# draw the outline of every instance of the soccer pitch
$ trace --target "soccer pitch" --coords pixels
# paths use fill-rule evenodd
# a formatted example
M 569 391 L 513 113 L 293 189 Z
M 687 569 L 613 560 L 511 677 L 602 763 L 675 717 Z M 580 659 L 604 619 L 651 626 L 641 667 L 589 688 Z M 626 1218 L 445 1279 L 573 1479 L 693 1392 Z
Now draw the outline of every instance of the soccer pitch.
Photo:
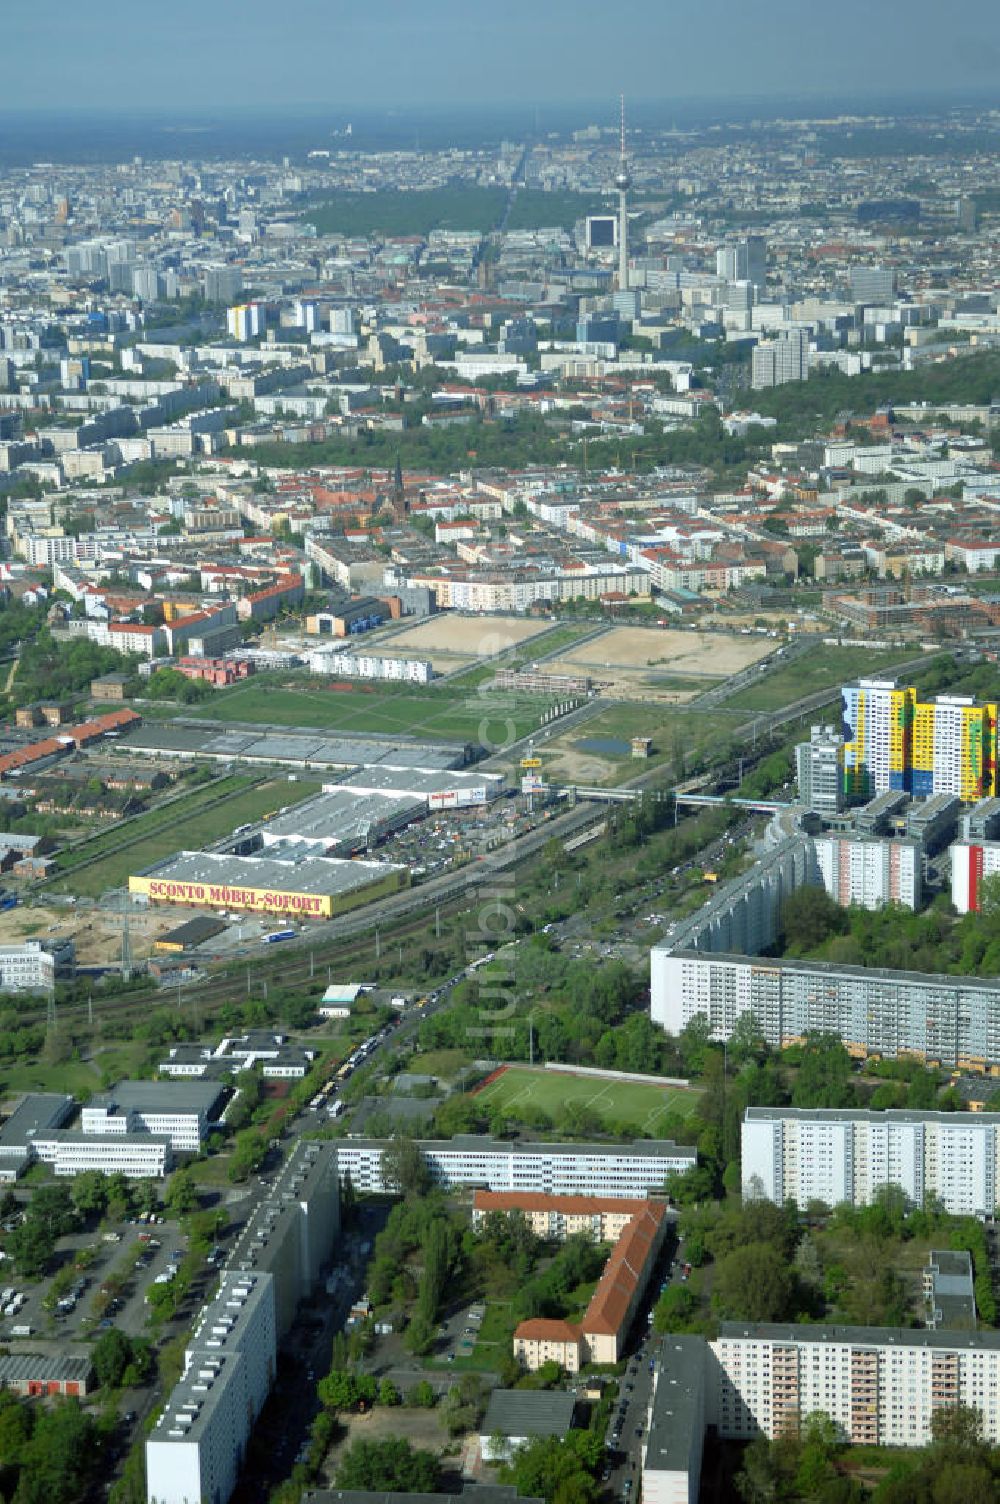
M 514 1112 L 529 1105 L 554 1116 L 561 1106 L 574 1102 L 599 1114 L 606 1122 L 621 1123 L 655 1137 L 668 1114 L 688 1116 L 696 1110 L 702 1093 L 692 1089 L 627 1082 L 512 1066 L 475 1093 L 477 1103 L 489 1107 L 495 1106 Z

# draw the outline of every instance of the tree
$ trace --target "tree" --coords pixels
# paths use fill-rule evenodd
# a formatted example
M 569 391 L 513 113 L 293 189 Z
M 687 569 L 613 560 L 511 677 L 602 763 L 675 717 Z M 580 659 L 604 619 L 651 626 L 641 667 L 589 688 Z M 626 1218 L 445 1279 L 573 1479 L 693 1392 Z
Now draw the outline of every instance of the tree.
M 856 1098 L 851 1075 L 851 1060 L 839 1036 L 828 1033 L 807 1032 L 804 1043 L 799 1053 L 799 1069 L 792 1093 L 793 1106 L 807 1108 L 845 1108 L 854 1105 Z
M 724 1256 L 716 1266 L 712 1300 L 726 1318 L 765 1322 L 779 1321 L 792 1313 L 796 1283 L 793 1272 L 777 1258 L 774 1245 L 766 1243 L 751 1243 Z
M 45 1225 L 29 1217 L 8 1237 L 7 1250 L 19 1272 L 27 1278 L 38 1278 L 44 1271 L 54 1251 L 56 1239 Z
M 79 1504 L 88 1494 L 100 1455 L 100 1450 L 95 1423 L 75 1399 L 57 1399 L 49 1408 L 38 1412 L 31 1437 L 22 1449 L 20 1474 L 14 1498 L 21 1504 Z
M 712 1028 L 708 1015 L 699 1013 L 693 1016 L 685 1026 L 678 1038 L 678 1046 L 685 1071 L 690 1075 L 699 1075 L 703 1073 L 712 1035 Z
M 381 1153 L 381 1173 L 383 1184 L 392 1192 L 406 1196 L 424 1195 L 430 1186 L 430 1175 L 424 1155 L 415 1141 L 402 1135 L 396 1135 Z
M 165 1199 L 165 1204 L 169 1208 L 171 1215 L 178 1218 L 188 1214 L 198 1207 L 198 1197 L 191 1169 L 186 1167 L 177 1170 L 172 1177 Z
M 593 1475 L 597 1465 L 591 1441 L 596 1441 L 598 1457 L 600 1450 L 600 1438 L 587 1432 L 571 1431 L 565 1438 L 543 1437 L 517 1448 L 509 1462 L 501 1470 L 501 1479 L 515 1485 L 518 1495 L 542 1498 L 552 1504 L 589 1504 L 598 1496 Z
M 737 1067 L 748 1063 L 762 1060 L 767 1054 L 767 1046 L 759 1025 L 750 1010 L 746 1010 L 737 1019 L 730 1036 L 727 1047 L 728 1060 Z
M 408 1402 L 412 1407 L 429 1409 L 434 1408 L 437 1398 L 433 1386 L 426 1380 L 420 1380 L 411 1390 L 408 1397 Z
M 697 1301 L 688 1284 L 670 1285 L 661 1295 L 654 1309 L 654 1330 L 659 1334 L 669 1332 L 683 1332 L 688 1329 L 688 1325 L 697 1308 Z
M 354 1375 L 345 1370 L 332 1370 L 317 1383 L 317 1394 L 322 1404 L 329 1409 L 341 1411 L 351 1410 L 357 1400 L 357 1389 Z
M 347 1449 L 337 1470 L 336 1481 L 338 1488 L 377 1491 L 420 1492 L 435 1493 L 440 1481 L 440 1468 L 437 1458 L 430 1452 L 412 1447 L 409 1442 L 400 1438 L 390 1438 L 380 1441 L 358 1440 Z
M 75 1208 L 85 1217 L 93 1214 L 99 1216 L 105 1211 L 108 1199 L 108 1183 L 103 1171 L 82 1171 L 74 1178 L 71 1193 Z
M 712 1172 L 705 1165 L 695 1165 L 684 1172 L 671 1172 L 667 1178 L 666 1189 L 668 1197 L 680 1206 L 690 1206 L 712 1198 L 714 1188 Z
M 378 1389 L 378 1403 L 389 1408 L 400 1405 L 401 1399 L 399 1391 L 394 1383 L 387 1377 L 380 1381 Z
M 152 1355 L 148 1343 L 141 1339 L 131 1339 L 118 1328 L 111 1328 L 103 1333 L 92 1348 L 92 1359 L 96 1377 L 102 1387 L 115 1388 L 132 1383 L 140 1382 L 152 1365 Z
M 74 1205 L 70 1188 L 64 1184 L 38 1186 L 33 1195 L 27 1218 L 44 1226 L 54 1239 L 68 1234 L 78 1229 L 79 1218 Z
M 780 924 L 788 954 L 803 955 L 815 949 L 832 935 L 845 933 L 848 927 L 848 918 L 844 911 L 826 892 L 821 885 L 806 885 L 792 892 L 785 900 L 781 908 Z
M 404 1345 L 409 1352 L 419 1356 L 428 1353 L 434 1345 L 437 1330 L 436 1325 L 418 1311 L 409 1323 L 404 1334 Z

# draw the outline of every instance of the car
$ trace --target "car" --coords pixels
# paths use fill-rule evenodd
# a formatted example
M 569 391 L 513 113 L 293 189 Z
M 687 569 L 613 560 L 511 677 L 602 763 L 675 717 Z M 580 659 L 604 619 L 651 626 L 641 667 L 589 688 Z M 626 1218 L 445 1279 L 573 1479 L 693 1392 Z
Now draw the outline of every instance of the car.
M 185 1255 L 185 1250 L 181 1249 L 173 1249 L 171 1255 L 171 1257 L 175 1259 L 182 1259 Z
M 112 1320 L 108 1318 L 102 1318 L 98 1323 L 98 1328 L 101 1330 L 106 1330 L 111 1328 L 115 1325 Z
M 134 1424 L 138 1417 L 136 1410 L 129 1410 L 124 1413 L 122 1419 L 124 1424 L 129 1425 Z
M 643 1427 L 641 1424 L 635 1427 L 635 1435 L 637 1438 L 641 1438 L 643 1434 Z

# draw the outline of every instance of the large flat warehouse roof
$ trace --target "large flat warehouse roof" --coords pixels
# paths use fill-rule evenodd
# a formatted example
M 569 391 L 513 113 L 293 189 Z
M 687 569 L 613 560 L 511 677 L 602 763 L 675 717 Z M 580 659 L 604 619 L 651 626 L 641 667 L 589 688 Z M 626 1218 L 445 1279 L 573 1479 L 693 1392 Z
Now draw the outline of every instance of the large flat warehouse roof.
M 342 840 L 363 829 L 369 822 L 375 826 L 394 825 L 425 815 L 425 804 L 423 800 L 409 796 L 384 793 L 370 794 L 348 788 L 337 787 L 272 818 L 264 827 L 265 840 L 269 842 L 280 839 L 325 840 L 331 843 Z
M 128 750 L 174 754 L 192 754 L 224 759 L 349 768 L 367 766 L 386 762 L 399 766 L 442 770 L 465 765 L 463 746 L 368 737 L 354 738 L 307 728 L 259 726 L 220 727 L 216 722 L 185 721 L 166 724 L 151 724 L 139 727 L 121 742 Z
M 374 793 L 403 793 L 426 799 L 433 794 L 478 789 L 487 790 L 487 797 L 496 797 L 502 792 L 504 785 L 503 775 L 485 772 L 463 771 L 443 771 L 414 768 L 403 768 L 385 763 L 378 766 L 369 766 L 350 772 L 341 780 L 342 786 Z
M 214 853 L 184 851 L 142 874 L 162 882 L 274 890 L 322 896 L 345 893 L 367 885 L 390 873 L 404 871 L 402 867 L 389 863 L 321 857 L 307 857 L 297 862 L 266 857 L 243 857 Z

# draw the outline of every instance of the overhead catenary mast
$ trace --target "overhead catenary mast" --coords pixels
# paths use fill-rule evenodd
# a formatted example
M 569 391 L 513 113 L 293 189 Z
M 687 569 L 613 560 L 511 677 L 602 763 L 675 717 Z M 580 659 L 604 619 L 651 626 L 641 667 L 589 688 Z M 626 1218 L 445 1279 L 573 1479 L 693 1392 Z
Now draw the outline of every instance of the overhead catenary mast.
M 619 256 L 618 287 L 619 291 L 628 291 L 629 284 L 627 194 L 631 186 L 631 179 L 626 158 L 625 141 L 625 116 L 624 95 L 620 95 L 621 114 L 620 135 L 620 159 L 615 184 L 619 197 Z

